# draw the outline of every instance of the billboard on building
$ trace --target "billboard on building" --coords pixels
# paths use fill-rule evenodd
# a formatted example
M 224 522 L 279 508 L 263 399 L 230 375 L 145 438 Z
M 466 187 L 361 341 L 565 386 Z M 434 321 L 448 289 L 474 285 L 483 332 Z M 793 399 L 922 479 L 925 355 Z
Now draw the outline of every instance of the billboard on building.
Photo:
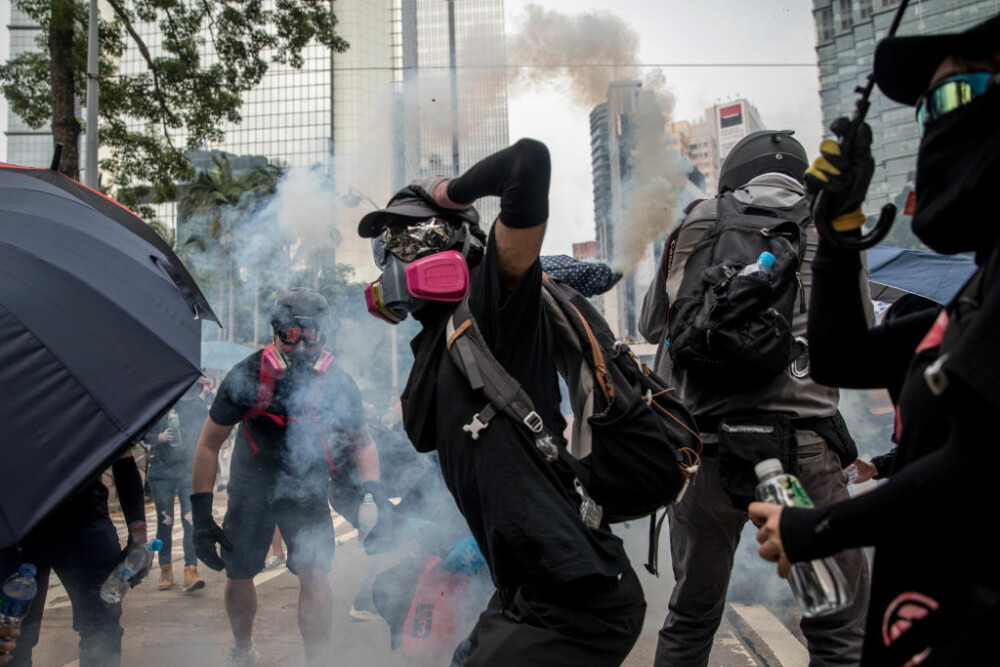
M 747 117 L 742 100 L 723 106 L 717 107 L 716 119 L 719 142 L 720 158 L 724 159 L 735 144 L 747 134 Z

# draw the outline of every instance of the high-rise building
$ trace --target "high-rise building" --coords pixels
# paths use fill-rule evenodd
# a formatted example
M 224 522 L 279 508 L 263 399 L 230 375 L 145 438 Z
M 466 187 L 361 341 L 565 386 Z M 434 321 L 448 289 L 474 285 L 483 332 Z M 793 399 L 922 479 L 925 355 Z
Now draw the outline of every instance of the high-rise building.
M 627 209 L 626 201 L 636 168 L 639 133 L 643 119 L 658 118 L 659 129 L 666 143 L 666 126 L 653 93 L 643 89 L 639 81 L 612 82 L 608 89 L 608 99 L 594 108 L 590 115 L 592 167 L 597 260 L 616 265 L 616 233 L 625 225 Z M 618 285 L 597 299 L 597 305 L 616 333 L 623 338 L 636 338 L 638 308 L 651 273 L 655 242 L 643 251 L 636 266 L 630 268 Z M 704 177 L 691 161 L 679 156 L 689 176 L 677 198 L 677 205 L 682 208 L 693 199 L 708 196 L 703 192 Z M 668 233 L 675 221 L 664 219 L 663 236 Z
M 367 280 L 378 274 L 371 260 L 370 243 L 356 236 L 356 219 L 369 209 L 386 204 L 390 194 L 413 178 L 440 173 L 448 175 L 461 171 L 508 144 L 503 11 L 502 0 L 336 0 L 337 31 L 351 46 L 345 53 L 332 53 L 315 42 L 304 49 L 302 69 L 273 63 L 260 84 L 244 95 L 241 124 L 224 124 L 225 140 L 202 148 L 246 156 L 260 156 L 294 167 L 322 167 L 332 176 L 343 201 L 353 208 L 329 223 L 339 229 L 338 262 L 352 266 L 356 279 Z M 123 71 L 140 71 L 145 66 L 138 53 L 130 48 L 122 62 Z M 145 26 L 150 51 L 154 57 L 159 44 L 156 28 Z M 490 201 L 479 209 L 487 223 L 497 214 L 498 203 Z M 174 213 L 164 206 L 163 217 L 172 218 Z
M 696 122 L 678 121 L 670 124 L 671 141 L 678 152 L 693 162 L 705 178 L 704 191 L 713 194 L 717 192 L 718 178 L 722 163 L 734 145 L 747 134 L 766 129 L 757 110 L 752 103 L 745 99 L 741 98 L 711 106 L 706 108 L 704 118 Z
M 54 152 L 53 138 L 49 123 L 37 129 L 31 128 L 4 103 L 5 117 L 1 120 L 6 148 L 0 155 L 8 163 L 34 167 L 47 167 L 51 164 Z M 0 42 L 0 62 L 4 62 L 22 53 L 39 50 L 35 40 L 42 34 L 42 27 L 9 0 L 0 0 L 0 32 L 4 37 Z M 83 146 L 82 136 L 79 146 Z M 81 169 L 83 161 L 81 153 Z
M 824 126 L 828 127 L 837 117 L 850 115 L 858 98 L 855 88 L 865 84 L 872 67 L 875 45 L 887 34 L 900 0 L 813 0 L 816 27 L 820 88 Z M 876 214 L 883 204 L 900 199 L 913 182 L 919 138 L 913 110 L 886 99 L 876 87 L 872 95 L 867 120 L 873 130 L 873 151 L 877 167 L 864 206 L 866 215 Z M 898 36 L 962 31 L 997 14 L 996 0 L 923 0 L 909 5 L 898 30 Z M 905 230 L 907 225 L 897 223 L 897 229 Z

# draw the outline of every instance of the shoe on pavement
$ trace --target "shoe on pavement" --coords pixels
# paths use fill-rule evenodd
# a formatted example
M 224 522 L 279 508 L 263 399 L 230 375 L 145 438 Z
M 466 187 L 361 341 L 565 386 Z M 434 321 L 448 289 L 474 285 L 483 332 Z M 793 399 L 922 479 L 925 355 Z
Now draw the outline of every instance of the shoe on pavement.
M 379 619 L 381 617 L 373 612 L 362 609 L 357 609 L 353 604 L 349 612 L 349 616 L 354 620 L 360 622 L 365 622 Z
M 198 574 L 196 565 L 187 565 L 184 569 L 183 593 L 192 593 L 205 587 L 204 581 Z
M 230 651 L 228 658 L 223 664 L 223 667 L 253 667 L 257 665 L 259 659 L 259 655 L 256 650 L 252 648 L 245 650 L 234 647 Z
M 272 554 L 266 559 L 265 564 L 265 569 L 270 569 L 278 566 L 286 562 L 286 557 L 283 555 L 278 555 Z
M 172 589 L 174 581 L 173 576 L 172 563 L 160 565 L 161 573 L 158 585 L 158 590 L 162 591 Z

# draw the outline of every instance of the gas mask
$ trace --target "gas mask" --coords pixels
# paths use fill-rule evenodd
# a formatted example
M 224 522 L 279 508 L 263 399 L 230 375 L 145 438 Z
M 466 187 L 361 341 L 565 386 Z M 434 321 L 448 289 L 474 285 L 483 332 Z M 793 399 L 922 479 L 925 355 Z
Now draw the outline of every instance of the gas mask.
M 431 218 L 425 221 L 400 228 L 384 230 L 380 235 L 372 240 L 373 254 L 376 264 L 384 271 L 379 279 L 369 284 L 365 291 L 367 309 L 373 316 L 396 325 L 428 302 L 460 302 L 469 291 L 469 263 L 466 258 L 477 262 L 483 255 L 483 242 L 471 234 L 467 223 L 458 228 L 439 218 Z

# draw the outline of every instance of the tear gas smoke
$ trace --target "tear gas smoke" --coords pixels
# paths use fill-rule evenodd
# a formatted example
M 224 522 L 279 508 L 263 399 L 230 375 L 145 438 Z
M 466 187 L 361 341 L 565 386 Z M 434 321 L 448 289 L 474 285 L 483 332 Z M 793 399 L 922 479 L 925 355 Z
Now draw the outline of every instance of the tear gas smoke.
M 558 79 L 568 79 L 573 102 L 588 109 L 608 100 L 609 84 L 618 81 L 639 79 L 639 70 L 631 64 L 638 61 L 639 38 L 635 30 L 619 17 L 604 10 L 567 15 L 531 4 L 527 6 L 519 31 L 510 38 L 507 52 L 511 64 L 532 66 L 512 70 L 515 81 L 530 84 L 542 84 Z M 664 73 L 656 68 L 646 74 L 635 110 L 635 130 L 633 136 L 621 138 L 633 157 L 629 180 L 622 183 L 622 219 L 615 224 L 613 266 L 617 270 L 630 275 L 650 246 L 672 228 L 678 217 L 678 194 L 684 185 L 687 170 L 675 149 L 671 147 L 667 131 L 675 101 L 667 89 Z M 617 119 L 609 115 L 609 123 L 616 124 Z

